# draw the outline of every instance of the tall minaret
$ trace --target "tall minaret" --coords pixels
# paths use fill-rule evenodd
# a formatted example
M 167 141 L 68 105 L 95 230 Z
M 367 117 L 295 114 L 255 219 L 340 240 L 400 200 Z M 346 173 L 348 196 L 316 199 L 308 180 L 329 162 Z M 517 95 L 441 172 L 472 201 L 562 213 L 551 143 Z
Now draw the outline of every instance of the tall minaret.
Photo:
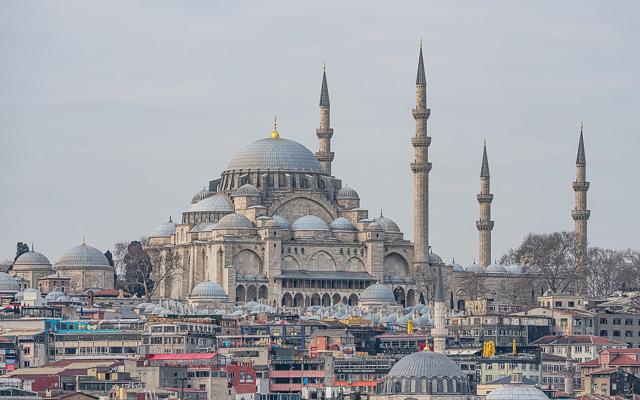
M 572 217 L 575 222 L 575 228 L 574 232 L 575 236 L 576 248 L 578 257 L 585 257 L 588 245 L 587 234 L 587 223 L 590 216 L 590 210 L 587 209 L 587 192 L 591 183 L 586 180 L 586 160 L 583 137 L 583 128 L 581 123 L 581 128 L 577 155 L 576 164 L 576 179 L 573 183 L 573 187 L 575 194 L 575 207 L 572 211 Z M 583 291 L 584 287 L 578 287 L 579 292 Z M 580 276 L 585 276 L 581 272 Z
M 434 352 L 444 353 L 446 348 L 446 340 L 448 333 L 446 326 L 446 303 L 441 265 L 437 265 L 437 275 L 436 290 L 434 298 L 434 316 L 433 327 L 431 331 L 431 335 L 433 338 L 433 342 Z
M 413 173 L 413 185 L 414 195 L 413 199 L 414 263 L 414 269 L 427 268 L 429 257 L 428 224 L 429 219 L 428 210 L 429 206 L 428 201 L 428 175 L 431 169 L 431 164 L 428 160 L 428 148 L 432 139 L 427 134 L 427 121 L 431 110 L 427 108 L 426 95 L 426 81 L 421 42 L 420 47 L 416 83 L 416 106 L 412 111 L 416 124 L 416 132 L 411 141 L 415 151 L 415 158 L 411 165 L 411 169 Z
M 320 108 L 320 127 L 316 130 L 316 134 L 319 139 L 320 148 L 318 152 L 316 152 L 316 157 L 319 161 L 324 171 L 327 175 L 331 175 L 331 164 L 334 158 L 334 154 L 331 150 L 331 139 L 333 135 L 333 130 L 330 126 L 330 104 L 328 88 L 326 76 L 326 68 L 323 64 L 323 75 L 320 100 L 319 104 Z
M 479 263 L 485 268 L 491 264 L 491 233 L 495 223 L 491 219 L 491 204 L 494 196 L 490 193 L 490 175 L 489 168 L 486 145 L 486 140 L 484 146 L 481 170 L 480 179 L 480 192 L 477 196 L 477 200 L 479 204 L 480 212 L 480 218 L 476 223 L 477 230 L 479 231 Z

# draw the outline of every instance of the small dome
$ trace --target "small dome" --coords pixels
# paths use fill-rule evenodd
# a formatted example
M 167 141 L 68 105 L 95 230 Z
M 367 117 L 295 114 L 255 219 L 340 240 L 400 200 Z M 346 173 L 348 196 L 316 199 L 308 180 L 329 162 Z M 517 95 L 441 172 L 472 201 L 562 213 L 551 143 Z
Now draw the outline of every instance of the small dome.
M 480 273 L 484 272 L 484 269 L 478 264 L 474 263 L 470 264 L 466 269 L 467 272 Z
M 15 271 L 36 270 L 34 269 L 43 270 L 51 270 L 52 266 L 50 262 L 47 257 L 40 253 L 32 251 L 23 254 L 17 259 L 13 265 L 13 270 Z
M 254 229 L 255 225 L 247 218 L 243 215 L 234 213 L 226 215 L 219 220 L 214 229 Z
M 222 286 L 215 282 L 211 281 L 203 281 L 196 285 L 191 292 L 188 299 L 216 299 L 227 300 L 228 296 Z
M 519 265 L 509 265 L 504 267 L 506 269 L 508 273 L 515 274 L 519 274 L 523 273 L 523 267 Z
M 272 217 L 273 221 L 277 222 L 282 229 L 289 229 L 289 224 L 286 219 L 279 215 L 275 214 Z
M 486 270 L 487 273 L 492 273 L 499 274 L 508 273 L 508 272 L 505 267 L 499 264 L 495 263 L 490 265 L 489 265 Z
M 522 373 L 518 372 L 514 372 L 510 377 L 509 381 L 510 382 L 499 386 L 495 389 L 486 394 L 486 400 L 548 400 L 548 397 L 539 389 L 532 385 L 523 383 Z
M 193 197 L 191 203 L 194 204 L 206 198 L 211 196 L 212 194 L 208 189 L 204 188 L 203 189 L 197 192 Z
M 442 264 L 443 262 L 441 258 L 441 257 L 434 253 L 430 253 L 429 256 L 429 264 L 433 265 L 438 264 Z
M 281 229 L 280 225 L 275 221 L 272 219 L 270 219 L 265 222 L 264 226 L 268 228 L 272 228 Z
M 375 222 L 379 223 L 382 227 L 385 232 L 401 232 L 397 224 L 392 220 L 383 216 L 379 216 L 381 217 L 375 218 Z
M 176 231 L 176 225 L 170 218 L 168 222 L 162 224 L 155 229 L 151 236 L 154 237 L 164 237 L 173 235 Z
M 464 268 L 459 264 L 454 261 L 448 266 L 454 267 L 453 268 L 453 272 L 464 272 Z
M 15 293 L 19 292 L 20 288 L 18 281 L 5 272 L 0 272 L 0 292 L 7 293 Z
M 352 188 L 347 185 L 346 185 L 337 191 L 336 196 L 336 200 L 360 200 L 358 193 Z
M 375 222 L 371 222 L 367 227 L 367 230 L 372 231 L 381 231 L 385 230 L 383 228 L 378 222 L 374 221 Z
M 234 212 L 234 207 L 231 201 L 227 197 L 227 196 L 221 193 L 219 193 L 205 198 L 192 205 L 189 210 L 189 212 Z
M 74 247 L 63 254 L 63 255 L 56 264 L 56 269 L 73 269 L 80 268 L 103 267 L 108 267 L 112 268 L 104 254 L 97 249 L 89 245 L 83 244 Z
M 466 375 L 456 363 L 444 354 L 428 351 L 420 351 L 408 355 L 400 359 L 391 369 L 385 379 L 402 378 L 412 378 L 457 377 L 466 379 Z
M 354 231 L 356 230 L 352 223 L 346 218 L 344 217 L 340 217 L 336 219 L 335 219 L 330 225 L 331 230 L 338 231 Z
M 50 292 L 45 296 L 45 300 L 47 301 L 56 302 L 59 297 L 64 296 L 64 293 L 60 291 L 56 290 L 55 290 L 51 292 Z
M 292 224 L 291 229 L 293 231 L 327 231 L 330 229 L 325 222 L 320 218 L 316 216 L 312 215 L 306 215 L 299 218 Z
M 260 193 L 256 187 L 248 183 L 244 185 L 237 189 L 233 195 L 235 197 L 259 197 Z
M 389 287 L 383 284 L 374 284 L 369 286 L 365 289 L 360 297 L 360 302 L 376 303 L 395 304 L 396 302 L 395 297 L 393 293 Z

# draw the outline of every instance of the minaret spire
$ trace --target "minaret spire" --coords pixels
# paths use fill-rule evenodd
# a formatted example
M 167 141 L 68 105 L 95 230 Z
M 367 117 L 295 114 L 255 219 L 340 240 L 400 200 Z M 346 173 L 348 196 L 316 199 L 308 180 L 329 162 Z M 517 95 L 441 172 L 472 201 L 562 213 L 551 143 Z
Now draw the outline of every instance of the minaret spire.
M 444 353 L 446 349 L 446 338 L 448 334 L 446 326 L 446 303 L 443 278 L 442 273 L 442 268 L 439 264 L 436 268 L 437 275 L 436 288 L 434 298 L 434 324 L 430 334 L 433 338 L 433 342 L 434 352 Z
M 427 120 L 430 115 L 430 111 L 427 107 L 426 88 L 426 80 L 423 57 L 422 46 L 420 46 L 416 84 L 416 105 L 412 112 L 416 125 L 416 131 L 411 140 L 414 151 L 414 160 L 411 164 L 411 169 L 413 173 L 413 219 L 414 241 L 414 255 L 413 266 L 415 271 L 428 268 L 429 262 L 429 241 L 428 237 L 429 229 L 428 200 L 429 184 L 429 173 L 431 165 L 428 160 L 428 150 L 431 140 L 427 133 Z
M 590 216 L 590 210 L 587 209 L 587 194 L 590 184 L 586 179 L 586 160 L 583 135 L 583 127 L 581 122 L 580 134 L 576 162 L 576 179 L 573 183 L 573 187 L 575 194 L 575 207 L 572 211 L 572 215 L 575 225 L 574 233 L 575 237 L 576 255 L 578 266 L 578 276 L 583 277 L 585 276 L 584 272 L 579 270 L 583 270 L 586 259 L 588 245 L 587 232 L 587 223 Z M 578 283 L 577 289 L 578 293 L 584 294 L 585 288 L 585 283 L 582 278 Z
M 316 130 L 316 134 L 319 140 L 319 150 L 316 154 L 316 157 L 319 161 L 324 171 L 327 175 L 331 175 L 331 164 L 334 158 L 334 154 L 331 150 L 331 139 L 333 135 L 333 130 L 330 126 L 330 104 L 327 80 L 326 75 L 326 65 L 323 63 L 323 73 L 320 98 L 319 107 L 320 105 L 320 127 Z
M 478 256 L 480 265 L 486 268 L 491 264 L 491 233 L 495 223 L 491 219 L 491 204 L 494 196 L 490 193 L 490 174 L 486 144 L 486 139 L 483 146 L 483 153 L 480 177 L 480 192 L 477 196 L 477 200 L 479 204 L 480 212 L 479 220 L 475 222 L 479 235 L 479 251 Z

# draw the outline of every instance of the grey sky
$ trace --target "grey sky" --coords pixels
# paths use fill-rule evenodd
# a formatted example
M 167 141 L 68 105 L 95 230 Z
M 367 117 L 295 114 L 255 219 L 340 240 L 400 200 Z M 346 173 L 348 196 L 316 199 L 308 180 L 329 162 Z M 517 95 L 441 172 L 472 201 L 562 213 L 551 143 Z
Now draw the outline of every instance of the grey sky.
M 0 16 L 0 260 L 14 255 L 16 241 L 31 242 L 54 262 L 85 235 L 88 243 L 104 251 L 116 242 L 145 235 L 171 215 L 177 220 L 198 188 L 219 175 L 235 152 L 247 143 L 269 135 L 274 113 L 278 116 L 281 135 L 317 149 L 318 104 L 322 61 L 327 63 L 334 130 L 334 174 L 358 190 L 364 207 L 394 219 L 411 239 L 411 174 L 414 90 L 418 37 L 424 36 L 432 146 L 430 242 L 444 260 L 470 264 L 476 256 L 479 176 L 483 136 L 487 138 L 492 177 L 495 256 L 520 242 L 525 233 L 572 229 L 574 166 L 580 119 L 584 119 L 589 181 L 590 243 L 607 247 L 638 247 L 638 201 L 640 197 L 639 119 L 640 103 L 640 3 L 628 1 L 362 2 L 56 1 L 3 1 Z

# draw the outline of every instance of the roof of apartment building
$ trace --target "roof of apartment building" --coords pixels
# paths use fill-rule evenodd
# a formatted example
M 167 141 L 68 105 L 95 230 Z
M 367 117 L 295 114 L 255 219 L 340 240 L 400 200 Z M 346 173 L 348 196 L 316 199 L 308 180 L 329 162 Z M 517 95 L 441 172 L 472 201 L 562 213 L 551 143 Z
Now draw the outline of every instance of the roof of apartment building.
M 607 345 L 627 345 L 626 343 L 592 335 L 572 335 L 564 336 L 546 335 L 531 343 L 531 345 L 559 345 L 582 344 Z

